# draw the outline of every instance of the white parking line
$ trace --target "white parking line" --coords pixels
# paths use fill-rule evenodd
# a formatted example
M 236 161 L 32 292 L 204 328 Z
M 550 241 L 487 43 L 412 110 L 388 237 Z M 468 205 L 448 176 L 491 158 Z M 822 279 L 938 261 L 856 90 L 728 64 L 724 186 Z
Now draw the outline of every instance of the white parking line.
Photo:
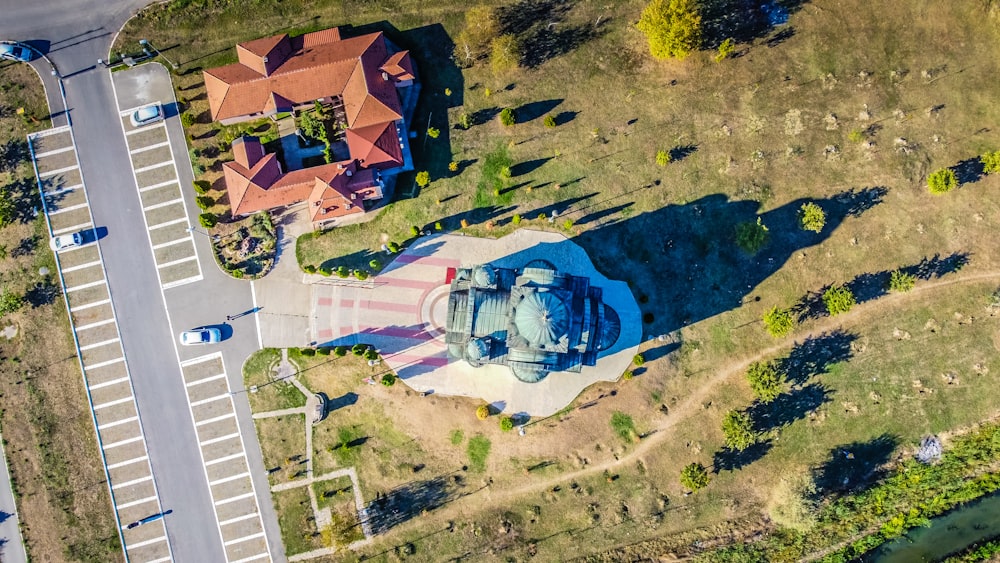
M 139 192 L 143 192 L 166 186 L 173 184 L 177 184 L 179 188 L 179 180 L 175 179 L 170 180 L 149 186 L 139 188 Z
M 75 185 L 66 187 L 53 191 L 48 192 L 44 192 L 44 196 L 53 196 L 57 195 L 78 189 L 83 187 L 83 184 L 77 184 Z
M 150 205 L 145 207 L 143 207 L 143 211 L 148 211 L 172 205 L 176 203 L 183 202 L 183 197 L 168 201 Z
M 152 230 L 161 228 L 178 223 L 187 222 L 187 217 L 172 220 L 154 225 L 149 226 L 147 230 Z
M 70 129 L 69 125 L 65 125 L 63 126 L 57 127 L 33 133 L 29 136 L 33 138 L 38 138 L 63 133 L 69 131 Z
M 107 470 L 115 469 L 129 465 L 135 463 L 148 460 L 148 455 L 144 455 L 129 460 L 112 464 L 107 466 Z
M 85 365 L 85 370 L 91 370 L 124 361 L 124 357 L 119 357 L 119 358 L 102 362 L 96 364 L 90 365 Z
M 132 544 L 126 543 L 126 549 L 130 550 L 135 549 L 149 545 L 167 541 L 167 536 L 161 536 L 161 537 Z
M 168 556 L 162 558 L 150 561 L 145 562 L 147 563 L 164 563 L 173 561 L 172 557 Z
M 169 140 L 163 142 L 135 149 L 129 151 L 132 155 L 144 152 L 165 146 L 169 145 Z
M 230 393 L 224 393 L 219 395 L 209 398 L 190 403 L 191 408 L 198 406 L 226 398 L 230 397 Z
M 230 497 L 226 499 L 215 501 L 215 505 L 218 506 L 229 503 L 234 502 L 255 496 L 253 492 L 249 492 L 234 497 Z
M 146 498 L 122 504 L 118 504 L 116 505 L 119 511 L 123 509 L 153 501 L 157 500 L 157 496 L 152 496 Z
M 108 445 L 104 445 L 103 448 L 105 450 L 111 449 L 139 441 L 143 440 L 142 435 L 138 436 L 119 441 Z
M 167 283 L 162 285 L 161 288 L 165 290 L 175 287 L 192 283 L 199 281 L 203 279 L 203 275 L 199 274 L 199 275 L 186 278 Z
M 178 244 L 184 242 L 193 240 L 191 236 L 173 240 L 168 242 L 157 244 L 152 247 L 155 250 L 161 248 Z
M 226 377 L 225 373 L 220 374 L 201 379 L 194 381 L 186 383 L 186 387 L 191 387 L 199 384 L 216 380 Z
M 242 452 L 233 454 L 205 462 L 205 465 L 208 466 L 233 460 L 238 458 L 242 458 L 246 455 Z
M 96 321 L 88 324 L 75 327 L 77 333 L 87 329 L 94 328 L 115 322 L 114 317 L 109 319 L 105 319 L 100 321 Z
M 125 424 L 135 421 L 138 421 L 138 416 L 133 416 L 128 418 L 112 422 L 99 425 L 98 428 L 100 430 Z
M 62 268 L 63 274 L 71 272 L 99 265 L 101 264 L 101 260 L 98 260 L 79 265 L 66 268 Z
M 208 354 L 201 356 L 182 361 L 179 365 L 183 368 L 188 366 L 206 362 L 215 359 L 221 359 L 222 355 L 221 352 L 213 352 L 215 353 Z
M 87 345 L 79 348 L 80 351 L 84 351 L 115 343 L 120 342 L 120 338 L 116 337 L 115 338 L 109 339 L 105 341 Z
M 221 421 L 231 418 L 235 417 L 235 411 L 230 413 L 218 416 L 205 420 L 199 421 L 196 423 L 196 427 Z
M 150 131 L 155 130 L 161 128 L 165 128 L 164 122 L 161 122 L 153 126 L 148 126 L 140 128 L 125 132 L 125 135 L 128 136 L 144 131 Z
M 152 475 L 147 475 L 147 476 L 125 482 L 117 483 L 112 486 L 112 489 L 117 489 L 126 487 L 141 483 L 148 481 L 152 479 Z
M 245 472 L 243 473 L 218 479 L 214 481 L 209 482 L 209 486 L 214 486 L 218 484 L 222 484 L 228 482 L 251 476 L 249 472 Z
M 129 380 L 129 376 L 126 376 L 113 380 L 89 386 L 89 390 L 93 390 L 125 382 Z
M 77 169 L 78 168 L 77 164 L 72 166 L 66 167 L 54 170 L 42 172 L 40 170 L 38 176 L 41 178 L 45 178 L 54 176 Z
M 87 227 L 91 227 L 94 225 L 89 221 L 84 223 L 65 228 L 54 230 L 53 234 L 57 235 L 75 231 L 80 231 Z
M 93 406 L 94 411 L 132 401 L 134 397 L 130 396 L 125 398 L 112 401 L 98 405 Z M 135 439 L 141 439 L 140 437 Z
M 54 210 L 50 210 L 49 213 L 50 216 L 66 212 L 68 212 L 88 207 L 88 203 L 82 203 L 68 207 L 62 208 L 58 208 Z
M 240 435 L 238 432 L 234 433 L 207 440 L 199 442 L 199 446 L 203 447 L 205 446 L 239 437 Z
M 106 299 L 98 301 L 69 308 L 71 312 L 74 312 L 91 308 L 110 303 L 110 299 Z
M 224 546 L 228 546 L 234 544 L 258 538 L 264 536 L 264 532 L 257 532 L 259 533 L 249 535 L 244 537 L 224 542 Z
M 67 294 L 68 293 L 102 285 L 107 283 L 105 279 L 102 279 L 97 281 L 84 284 L 64 289 Z
M 229 519 L 224 521 L 220 521 L 219 524 L 221 526 L 230 524 L 258 517 L 259 515 L 258 513 L 254 512 Z
M 166 161 L 136 169 L 134 171 L 136 175 L 140 173 L 162 167 L 167 166 L 173 164 L 173 160 Z
M 157 268 L 162 268 L 167 267 L 194 260 L 198 260 L 196 255 L 186 257 L 161 264 L 157 264 Z
M 41 153 L 36 153 L 34 156 L 36 160 L 42 158 L 70 151 L 75 148 L 71 145 L 66 147 L 55 149 Z
M 262 559 L 266 558 L 270 558 L 270 554 L 266 552 L 260 554 L 229 562 L 230 563 L 245 563 Z

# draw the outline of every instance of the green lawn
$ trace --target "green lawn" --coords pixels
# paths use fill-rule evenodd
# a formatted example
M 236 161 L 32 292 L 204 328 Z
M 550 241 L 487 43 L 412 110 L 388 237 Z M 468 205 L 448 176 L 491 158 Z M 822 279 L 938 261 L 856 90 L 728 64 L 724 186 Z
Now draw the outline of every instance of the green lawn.
M 265 463 L 272 484 L 287 482 L 306 477 L 306 461 L 309 454 L 306 450 L 305 437 L 306 428 L 304 415 L 285 415 L 254 420 Z
M 320 533 L 317 529 L 306 487 L 299 487 L 271 494 L 278 514 L 279 523 L 286 554 L 291 555 L 305 552 L 324 547 Z

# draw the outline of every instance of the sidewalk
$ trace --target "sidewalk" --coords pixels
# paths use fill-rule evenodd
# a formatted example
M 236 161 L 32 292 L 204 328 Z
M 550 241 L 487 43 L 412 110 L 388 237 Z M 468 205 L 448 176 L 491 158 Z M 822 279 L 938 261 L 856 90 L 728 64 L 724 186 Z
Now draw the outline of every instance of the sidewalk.
M 0 477 L 0 560 L 4 563 L 26 563 L 27 557 L 19 527 L 19 521 L 5 453 L 0 446 L 0 458 L 3 462 Z M 0 444 L 2 444 L 2 438 L 0 438 Z

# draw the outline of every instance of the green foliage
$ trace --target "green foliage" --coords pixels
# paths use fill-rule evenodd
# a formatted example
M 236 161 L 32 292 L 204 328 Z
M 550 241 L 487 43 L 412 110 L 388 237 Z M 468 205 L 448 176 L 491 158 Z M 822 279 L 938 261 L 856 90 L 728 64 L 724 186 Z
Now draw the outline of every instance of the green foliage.
M 864 132 L 860 130 L 851 130 L 848 135 L 848 140 L 853 143 L 861 143 L 864 139 Z
M 616 411 L 611 415 L 610 424 L 615 433 L 620 437 L 627 442 L 634 442 L 639 440 L 632 417 L 620 411 Z
M 454 429 L 450 434 L 449 440 L 452 445 L 459 445 L 464 439 L 464 435 L 461 429 Z
M 303 271 L 306 273 L 311 274 L 315 274 L 317 270 L 316 266 L 310 264 L 308 265 L 303 266 Z
M 651 0 L 644 10 L 637 25 L 638 29 L 646 35 L 652 56 L 659 59 L 676 58 L 681 60 L 700 47 L 702 35 L 701 17 L 696 0 Z
M 325 356 L 329 356 L 331 353 L 331 348 L 327 347 L 321 347 L 316 349 L 316 353 L 319 355 Z
M 364 352 L 363 357 L 365 360 L 372 361 L 379 359 L 379 353 L 375 349 L 369 348 Z
M 446 87 L 443 92 L 446 97 L 450 97 L 452 93 L 451 89 Z
M 381 384 L 386 387 L 392 387 L 396 381 L 397 377 L 391 373 L 386 373 L 381 376 L 380 381 Z
M 339 278 L 346 278 L 350 275 L 350 271 L 345 265 L 341 265 L 336 268 L 335 272 Z
M 411 236 L 415 237 L 420 235 L 421 231 L 417 226 L 411 226 L 410 232 Z
M 776 306 L 765 313 L 763 317 L 763 321 L 766 329 L 773 337 L 780 338 L 786 336 L 793 330 L 795 322 L 791 311 L 787 309 L 780 309 Z
M 556 120 L 554 116 L 549 114 L 544 117 L 543 122 L 544 126 L 548 128 L 553 128 L 557 126 Z
M 492 40 L 490 50 L 490 64 L 494 73 L 499 74 L 503 74 L 512 71 L 518 67 L 520 59 L 519 45 L 516 37 L 512 34 L 504 34 Z
M 214 227 L 218 223 L 218 219 L 216 215 L 212 213 L 202 213 L 199 217 L 199 221 L 202 227 L 206 228 L 210 228 Z
M 515 213 L 512 217 L 511 222 L 514 226 L 518 226 L 521 223 L 522 219 L 521 215 Z
M 834 316 L 839 314 L 848 312 L 856 303 L 855 297 L 853 293 L 849 288 L 842 286 L 832 286 L 823 293 L 822 299 L 829 315 Z
M 464 61 L 466 65 L 471 65 L 499 33 L 499 23 L 494 10 L 491 6 L 481 5 L 468 8 L 465 12 L 465 27 L 458 35 L 456 39 L 456 59 Z
M 459 166 L 458 162 L 454 161 L 450 161 L 448 166 L 448 170 L 451 172 L 457 172 L 459 167 Z
M 180 118 L 183 128 L 189 128 L 193 126 L 195 122 L 195 118 L 191 113 L 185 112 L 181 114 Z
M 739 451 L 742 451 L 757 443 L 760 438 L 759 434 L 753 429 L 753 423 L 750 417 L 747 413 L 735 410 L 730 410 L 723 419 L 722 428 L 725 438 L 725 444 L 728 448 Z
M 443 226 L 441 222 L 439 221 L 434 223 L 434 229 L 437 231 L 441 231 L 443 230 Z
M 731 38 L 726 38 L 719 46 L 716 54 L 714 58 L 717 63 L 731 56 L 735 51 L 735 41 Z
M 800 227 L 804 230 L 812 231 L 818 233 L 822 231 L 826 221 L 826 215 L 822 208 L 817 204 L 812 202 L 802 204 L 798 212 L 798 216 Z
M 436 128 L 432 127 L 429 127 L 426 132 L 427 136 L 432 139 L 437 139 L 440 135 L 440 130 Z
M 680 481 L 681 485 L 694 492 L 696 492 L 709 484 L 710 480 L 710 476 L 706 468 L 700 463 L 691 463 L 683 468 L 680 475 Z
M 196 203 L 200 209 L 205 210 L 211 207 L 215 204 L 215 200 L 211 196 L 204 195 L 196 197 Z
M 486 461 L 490 452 L 491 446 L 491 441 L 481 434 L 477 435 L 469 439 L 467 446 L 467 455 L 469 459 L 471 470 L 478 472 L 484 472 Z
M 211 186 L 210 182 L 203 180 L 195 180 L 193 183 L 193 187 L 198 194 L 205 194 L 209 190 Z
M 0 228 L 5 227 L 13 223 L 17 215 L 17 207 L 15 202 L 9 191 L 6 187 L 0 187 Z
M 316 354 L 316 350 L 314 348 L 310 348 L 306 347 L 308 348 L 301 348 L 299 351 L 300 355 L 308 357 L 312 357 Z
M 399 244 L 393 241 L 391 241 L 387 243 L 387 247 L 389 251 L 389 252 L 394 254 L 399 252 L 400 248 Z
M 889 290 L 895 292 L 907 292 L 914 288 L 916 280 L 916 276 L 913 274 L 907 273 L 900 270 L 895 270 L 890 274 L 889 285 Z
M 574 224 L 573 220 L 568 218 L 566 219 L 565 219 L 562 225 L 563 229 L 567 231 L 571 230 Z
M 947 168 L 940 169 L 930 174 L 928 178 L 928 188 L 932 194 L 939 195 L 949 192 L 958 186 L 957 176 L 953 170 Z
M 359 269 L 355 269 L 353 273 L 356 278 L 357 279 L 361 281 L 365 280 L 369 277 L 369 273 L 367 271 Z
M 761 218 L 758 217 L 756 222 L 744 222 L 737 225 L 736 230 L 736 242 L 739 247 L 749 254 L 756 254 L 768 241 L 770 236 L 768 228 L 763 224 Z
M 636 366 L 640 366 L 644 365 L 645 361 L 644 355 L 640 353 L 636 354 L 633 358 L 633 362 Z
M 468 130 L 471 126 L 471 118 L 468 113 L 463 113 L 459 115 L 458 122 L 459 127 L 464 130 Z
M 421 171 L 416 174 L 415 181 L 419 187 L 423 188 L 429 185 L 430 181 L 430 176 L 428 171 Z
M 352 346 L 351 351 L 355 356 L 361 357 L 367 350 L 369 346 L 359 343 Z
M 324 277 L 328 277 L 332 275 L 333 269 L 328 265 L 321 265 L 318 269 L 318 273 Z
M 746 373 L 746 377 L 754 394 L 759 401 L 766 404 L 774 401 L 783 392 L 782 383 L 783 375 L 779 370 L 777 363 L 773 361 L 766 362 L 755 362 L 750 365 Z
M 992 152 L 987 152 L 980 156 L 980 160 L 983 166 L 983 170 L 985 174 L 989 175 L 1000 171 L 1000 150 Z
M 490 416 L 490 410 L 489 406 L 484 404 L 479 406 L 476 411 L 476 415 L 479 420 L 484 420 Z
M 670 152 L 662 149 L 657 151 L 655 158 L 656 164 L 662 167 L 667 166 L 672 160 Z
M 10 290 L 9 288 L 5 287 L 0 292 L 0 317 L 15 312 L 23 306 L 24 302 L 23 296 Z
M 501 168 L 499 172 L 499 176 L 504 179 L 510 179 L 512 176 L 512 172 L 510 166 L 505 166 Z
M 347 353 L 347 348 L 344 346 L 336 346 L 333 350 L 333 354 L 338 357 L 344 357 Z
M 507 126 L 513 126 L 516 122 L 516 118 L 514 110 L 511 108 L 505 108 L 499 113 L 499 118 L 502 125 Z
M 511 417 L 507 416 L 502 416 L 499 421 L 500 430 L 504 432 L 508 432 L 513 429 L 514 423 Z

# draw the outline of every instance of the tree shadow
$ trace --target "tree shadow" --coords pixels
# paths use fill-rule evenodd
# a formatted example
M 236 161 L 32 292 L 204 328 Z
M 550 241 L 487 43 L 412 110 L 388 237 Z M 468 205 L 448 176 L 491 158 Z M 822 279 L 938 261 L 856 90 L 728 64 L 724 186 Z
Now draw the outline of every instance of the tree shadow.
M 442 506 L 455 496 L 448 479 L 442 476 L 427 480 L 407 483 L 377 498 L 367 505 L 362 514 L 374 534 L 383 534 L 395 527 L 420 515 Z
M 770 48 L 776 47 L 783 43 L 795 35 L 795 31 L 793 27 L 789 26 L 780 30 L 766 40 L 765 44 Z
M 693 144 L 688 144 L 675 147 L 669 150 L 669 154 L 672 162 L 677 162 L 683 160 L 696 151 L 698 147 Z
M 839 329 L 816 336 L 808 338 L 802 342 L 795 345 L 787 357 L 781 360 L 779 368 L 785 375 L 787 380 L 794 385 L 803 385 L 811 378 L 826 373 L 832 365 L 849 360 L 853 356 L 852 343 L 858 338 L 855 334 Z
M 581 217 L 574 222 L 577 224 L 582 225 L 594 222 L 598 222 L 604 219 L 625 211 L 633 206 L 635 202 L 629 202 L 619 205 L 590 213 Z
M 940 277 L 961 270 L 969 261 L 970 253 L 965 253 L 956 252 L 944 257 L 937 253 L 931 258 L 924 257 L 920 263 L 896 269 L 905 274 L 911 275 L 921 280 L 927 280 Z M 845 285 L 854 295 L 857 303 L 864 303 L 882 297 L 888 293 L 890 280 L 894 270 L 886 270 L 878 272 L 860 274 Z M 817 305 L 822 306 L 821 296 L 826 287 L 819 294 L 808 294 L 798 305 L 809 309 L 809 315 L 816 317 L 825 315 L 825 309 L 816 312 Z
M 551 157 L 545 157 L 519 163 L 514 165 L 510 169 L 511 177 L 516 177 L 528 174 L 535 171 L 551 159 Z
M 9 171 L 14 171 L 20 163 L 27 162 L 30 157 L 30 149 L 26 140 L 14 138 L 8 141 L 0 146 L 0 172 Z
M 899 442 L 898 436 L 883 434 L 867 441 L 857 441 L 836 447 L 830 451 L 826 460 L 812 471 L 812 477 L 817 489 L 816 498 L 829 499 L 832 493 L 844 493 L 859 489 L 868 483 L 881 477 L 884 471 L 884 466 L 890 459 Z
M 783 0 L 779 2 L 770 2 L 763 0 L 704 0 L 701 4 L 702 27 L 704 48 L 714 49 L 728 37 L 739 43 L 746 43 L 767 36 L 773 28 L 786 23 L 790 14 L 798 10 L 808 0 Z
M 951 167 L 955 174 L 959 184 L 965 184 L 977 182 L 984 176 L 984 165 L 978 156 L 972 158 L 966 159 Z
M 773 442 L 769 439 L 757 443 L 743 450 L 737 450 L 726 447 L 716 452 L 713 457 L 713 473 L 717 474 L 723 471 L 736 471 L 762 458 L 773 448 Z
M 522 105 L 515 109 L 516 123 L 524 123 L 532 121 L 549 113 L 563 101 L 563 99 L 551 99 L 548 100 L 532 102 Z
M 38 245 L 38 238 L 35 236 L 29 236 L 21 239 L 16 247 L 11 252 L 11 256 L 16 258 L 17 257 L 28 256 L 34 252 Z
M 500 112 L 500 107 L 491 107 L 478 110 L 469 115 L 469 121 L 471 126 L 483 125 L 483 124 L 487 123 L 496 117 Z
M 36 216 L 36 211 L 40 210 L 41 202 L 37 187 L 33 179 L 25 178 L 19 178 L 6 185 L 6 197 L 14 204 L 12 220 L 25 224 L 32 222 Z M 56 185 L 63 181 L 60 174 L 56 179 L 50 178 L 43 180 L 43 190 L 48 191 L 47 183 L 52 182 Z M 48 196 L 47 202 L 56 203 L 66 197 L 66 193 Z M 58 188 L 52 186 L 53 190 Z
M 558 127 L 573 120 L 580 113 L 575 111 L 562 111 L 554 117 L 555 123 Z
M 805 417 L 830 400 L 831 391 L 821 383 L 811 383 L 804 386 L 794 388 L 787 392 L 780 395 L 770 403 L 756 402 L 747 409 L 757 431 L 764 432 L 779 429 Z
M 44 281 L 38 282 L 31 288 L 26 291 L 24 297 L 26 302 L 30 304 L 32 308 L 36 308 L 54 303 L 61 294 L 60 287 L 54 283 L 50 276 L 46 276 Z
M 518 39 L 521 67 L 534 68 L 553 58 L 570 52 L 584 43 L 601 35 L 603 26 L 588 22 L 577 25 L 565 23 L 566 17 L 575 5 L 577 0 L 520 0 L 510 5 L 499 7 L 495 10 L 501 34 L 512 34 Z

